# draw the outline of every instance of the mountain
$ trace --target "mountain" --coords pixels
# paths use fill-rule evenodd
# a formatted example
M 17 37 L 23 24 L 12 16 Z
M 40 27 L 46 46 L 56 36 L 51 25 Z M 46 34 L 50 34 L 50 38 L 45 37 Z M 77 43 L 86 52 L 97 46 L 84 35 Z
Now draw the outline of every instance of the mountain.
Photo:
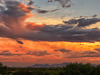
M 60 64 L 50 64 L 52 65 L 46 64 L 36 64 L 28 67 L 33 68 L 44 68 L 57 67 L 63 67 L 67 65 L 68 64 L 70 63 L 62 63 Z

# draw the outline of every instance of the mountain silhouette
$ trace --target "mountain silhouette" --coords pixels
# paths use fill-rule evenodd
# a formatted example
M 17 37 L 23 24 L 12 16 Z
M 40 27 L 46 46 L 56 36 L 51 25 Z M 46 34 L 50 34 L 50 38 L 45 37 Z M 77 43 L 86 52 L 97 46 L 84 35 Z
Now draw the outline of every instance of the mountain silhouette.
M 44 68 L 57 67 L 63 67 L 67 65 L 68 64 L 70 63 L 62 63 L 60 64 L 50 64 L 52 65 L 46 64 L 35 64 L 31 66 L 28 67 L 32 68 Z

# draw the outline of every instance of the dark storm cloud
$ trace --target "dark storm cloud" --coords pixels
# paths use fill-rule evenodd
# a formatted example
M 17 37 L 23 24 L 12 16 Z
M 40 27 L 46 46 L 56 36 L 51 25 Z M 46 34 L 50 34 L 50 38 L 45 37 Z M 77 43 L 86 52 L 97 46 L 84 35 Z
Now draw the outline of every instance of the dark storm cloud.
M 11 52 L 7 50 L 0 52 L 0 55 L 5 56 L 16 56 L 14 55 L 20 56 L 24 54 L 16 54 Z
M 98 22 L 100 22 L 100 18 L 91 18 L 89 19 L 85 18 L 81 18 L 79 19 L 72 19 L 68 21 L 62 21 L 66 24 L 77 24 L 78 27 L 82 27 L 89 26 Z
M 61 49 L 57 49 L 59 50 L 54 50 L 55 52 L 59 52 L 58 51 L 63 53 L 67 53 L 71 52 L 71 50 Z
M 19 40 L 17 40 L 16 39 L 17 43 L 21 44 L 25 44 L 21 41 Z
M 50 53 L 49 53 L 45 50 L 43 51 L 30 51 L 26 53 L 26 55 L 30 55 L 39 56 L 43 56 L 50 55 Z

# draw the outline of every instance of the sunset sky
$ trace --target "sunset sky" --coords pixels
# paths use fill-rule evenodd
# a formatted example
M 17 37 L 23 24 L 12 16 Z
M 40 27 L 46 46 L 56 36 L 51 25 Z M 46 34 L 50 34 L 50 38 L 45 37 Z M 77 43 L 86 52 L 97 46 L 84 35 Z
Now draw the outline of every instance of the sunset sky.
M 11 66 L 15 66 L 19 67 L 26 66 L 30 66 L 36 64 L 57 64 L 66 62 L 70 63 L 71 62 L 80 62 L 85 63 L 100 64 L 100 0 L 56 0 L 58 1 L 52 0 L 30 0 L 33 1 L 27 0 L 0 0 L 0 63 L 1 61 L 4 65 Z

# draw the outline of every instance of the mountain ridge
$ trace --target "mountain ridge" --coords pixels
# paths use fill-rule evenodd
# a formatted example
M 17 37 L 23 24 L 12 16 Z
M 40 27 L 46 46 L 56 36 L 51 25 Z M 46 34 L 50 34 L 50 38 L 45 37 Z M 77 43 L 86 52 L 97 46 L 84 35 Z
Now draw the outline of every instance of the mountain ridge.
M 68 64 L 70 63 L 68 63 L 64 62 L 66 63 L 56 64 L 50 64 L 52 65 L 46 64 L 35 64 L 31 66 L 28 67 L 31 68 L 45 68 L 56 67 L 54 68 L 59 67 L 63 67 L 67 65 Z

